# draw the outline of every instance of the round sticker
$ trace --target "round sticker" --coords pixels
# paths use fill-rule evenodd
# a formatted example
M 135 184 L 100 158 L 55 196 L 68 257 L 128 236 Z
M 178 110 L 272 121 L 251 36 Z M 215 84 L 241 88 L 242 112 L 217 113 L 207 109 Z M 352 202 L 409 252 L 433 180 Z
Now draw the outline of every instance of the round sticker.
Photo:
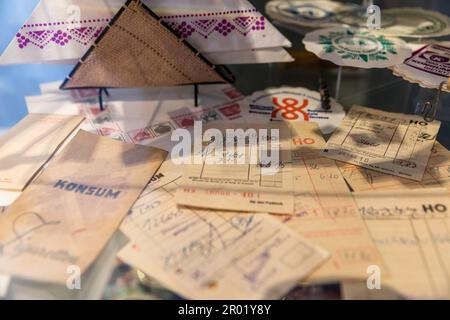
M 450 21 L 448 17 L 438 12 L 429 10 L 424 10 L 420 8 L 396 8 L 394 9 L 382 10 L 382 20 L 386 14 L 387 15 L 393 17 L 395 22 L 390 26 L 381 29 L 377 32 L 385 35 L 414 38 L 428 38 L 445 36 L 450 34 Z
M 411 57 L 402 64 L 394 66 L 392 69 L 394 74 L 403 78 L 412 83 L 416 83 L 423 87 L 427 88 L 438 89 L 441 83 L 443 82 L 447 83 L 447 81 L 450 76 L 450 42 L 441 42 L 427 45 L 419 44 L 409 44 L 412 48 L 416 49 Z M 449 91 L 448 86 L 444 86 L 444 91 Z
M 333 28 L 327 28 L 308 33 L 305 37 L 303 41 L 307 50 L 316 54 L 319 58 L 330 61 L 340 66 L 349 66 L 363 68 L 383 68 L 402 63 L 405 59 L 411 56 L 411 49 L 404 41 L 397 38 L 393 38 L 375 34 L 363 29 Z
M 337 25 L 335 18 L 336 14 L 355 10 L 358 6 L 350 4 L 346 4 L 334 1 L 322 0 L 310 1 L 301 1 L 269 1 L 266 6 L 266 11 L 269 16 L 281 22 L 307 27 L 324 27 Z

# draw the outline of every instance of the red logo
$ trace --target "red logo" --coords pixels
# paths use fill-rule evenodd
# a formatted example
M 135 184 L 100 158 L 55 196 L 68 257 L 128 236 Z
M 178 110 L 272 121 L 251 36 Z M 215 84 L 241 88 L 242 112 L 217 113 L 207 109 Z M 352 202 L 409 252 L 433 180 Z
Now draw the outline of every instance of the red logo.
M 189 128 L 194 126 L 195 119 L 193 118 L 186 118 L 184 119 L 180 120 L 182 121 L 177 121 L 182 128 Z
M 117 132 L 118 130 L 111 128 L 101 128 L 100 131 L 101 135 L 104 136 L 109 136 Z
M 236 99 L 242 97 L 242 93 L 235 89 L 236 88 L 232 88 L 230 89 L 224 90 L 224 93 L 228 98 L 232 99 Z
M 298 100 L 293 98 L 286 98 L 281 101 L 283 102 L 279 104 L 278 97 L 273 97 L 273 104 L 278 108 L 272 111 L 272 119 L 276 118 L 278 113 L 280 112 L 283 118 L 289 120 L 295 120 L 299 119 L 300 115 L 298 114 L 303 114 L 304 121 L 309 121 L 309 114 L 304 109 L 309 105 L 309 100 L 305 99 L 304 98 L 303 103 L 300 107 Z

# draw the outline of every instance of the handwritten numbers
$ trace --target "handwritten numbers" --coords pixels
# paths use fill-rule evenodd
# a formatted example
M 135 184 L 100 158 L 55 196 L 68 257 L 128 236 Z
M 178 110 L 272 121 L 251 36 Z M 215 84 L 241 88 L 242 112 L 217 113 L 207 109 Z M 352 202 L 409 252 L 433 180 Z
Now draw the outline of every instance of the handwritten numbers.
M 70 290 L 81 290 L 81 270 L 79 266 L 75 265 L 71 265 L 70 267 L 69 265 L 66 272 L 69 276 L 66 282 L 66 287 Z

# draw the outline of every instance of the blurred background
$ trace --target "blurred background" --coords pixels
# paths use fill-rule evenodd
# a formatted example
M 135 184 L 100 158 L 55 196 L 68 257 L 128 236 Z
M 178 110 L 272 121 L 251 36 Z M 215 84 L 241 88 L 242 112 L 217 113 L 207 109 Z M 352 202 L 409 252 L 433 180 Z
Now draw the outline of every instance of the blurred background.
M 393 75 L 391 71 L 386 69 L 376 69 L 368 70 L 344 68 L 340 102 L 347 108 L 357 104 L 398 112 L 411 113 L 417 113 L 422 104 L 433 99 L 437 91 L 421 88 Z M 329 85 L 331 93 L 334 94 L 334 88 L 337 75 L 337 68 L 330 63 L 322 62 L 309 53 L 305 52 L 301 43 L 302 35 L 284 27 L 277 25 L 281 32 L 293 42 L 293 48 L 289 51 L 296 59 L 294 63 L 286 64 L 243 65 L 230 67 L 237 77 L 236 87 L 245 94 L 250 94 L 255 91 L 285 85 L 306 87 L 314 90 L 318 90 L 318 78 L 320 70 L 324 73 Z M 19 66 L 0 66 L 0 133 L 15 124 L 27 113 L 24 96 L 35 95 L 39 94 L 39 83 L 61 80 L 71 71 L 72 66 L 36 65 L 21 65 Z M 0 0 L 0 53 L 4 50 L 23 23 L 30 15 L 39 0 L 26 0 L 12 1 Z M 450 0 L 375 0 L 375 4 L 380 5 L 380 9 L 405 6 L 436 10 L 450 16 Z M 438 140 L 448 148 L 450 147 L 450 94 L 444 94 L 438 118 L 444 122 Z M 263 14 L 266 1 L 261 0 L 250 0 Z M 361 3 L 361 1 L 342 1 L 347 2 Z
M 0 66 L 0 132 L 6 128 L 12 126 L 27 114 L 24 96 L 40 94 L 39 84 L 43 82 L 54 81 L 63 79 L 71 69 L 71 66 L 33 65 L 19 65 L 17 66 Z M 31 14 L 33 10 L 39 2 L 39 0 L 22 0 L 14 1 L 0 0 L 0 52 L 4 51 L 17 32 L 26 20 Z

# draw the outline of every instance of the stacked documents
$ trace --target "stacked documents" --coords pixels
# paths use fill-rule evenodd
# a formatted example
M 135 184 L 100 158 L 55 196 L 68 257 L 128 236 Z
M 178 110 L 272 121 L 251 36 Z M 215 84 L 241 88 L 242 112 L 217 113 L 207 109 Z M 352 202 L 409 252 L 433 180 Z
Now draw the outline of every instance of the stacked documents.
M 176 205 L 176 192 L 182 177 L 172 173 L 169 159 L 161 168 L 133 208 L 131 213 L 122 225 L 121 230 L 132 240 L 119 254 L 120 258 L 143 271 L 184 297 L 192 299 L 275 299 L 283 296 L 302 279 L 326 260 L 328 254 L 268 214 L 260 213 L 241 213 L 237 211 L 223 211 L 182 207 Z
M 112 89 L 101 111 L 98 102 L 98 93 L 87 90 L 60 93 L 57 84 L 42 84 L 42 95 L 26 98 L 30 114 L 0 140 L 0 295 L 8 295 L 7 286 L 17 279 L 61 285 L 77 285 L 72 273 L 86 274 L 117 230 L 128 239 L 118 252 L 108 253 L 133 269 L 138 284 L 158 287 L 164 297 L 195 299 L 281 299 L 297 286 L 341 284 L 343 298 L 450 298 L 449 218 L 450 152 L 436 140 L 440 125 L 438 121 L 430 123 L 414 115 L 396 114 L 359 106 L 352 107 L 341 123 L 329 123 L 337 128 L 326 143 L 319 123 L 300 117 L 284 117 L 279 121 L 267 121 L 267 117 L 255 116 L 249 111 L 255 104 L 230 85 L 200 86 L 200 105 L 195 108 L 190 88 L 130 89 Z M 285 112 L 297 112 L 304 116 L 304 110 L 283 109 L 279 102 L 273 105 L 264 105 L 267 115 Z M 114 296 L 114 288 L 108 287 L 106 297 Z

